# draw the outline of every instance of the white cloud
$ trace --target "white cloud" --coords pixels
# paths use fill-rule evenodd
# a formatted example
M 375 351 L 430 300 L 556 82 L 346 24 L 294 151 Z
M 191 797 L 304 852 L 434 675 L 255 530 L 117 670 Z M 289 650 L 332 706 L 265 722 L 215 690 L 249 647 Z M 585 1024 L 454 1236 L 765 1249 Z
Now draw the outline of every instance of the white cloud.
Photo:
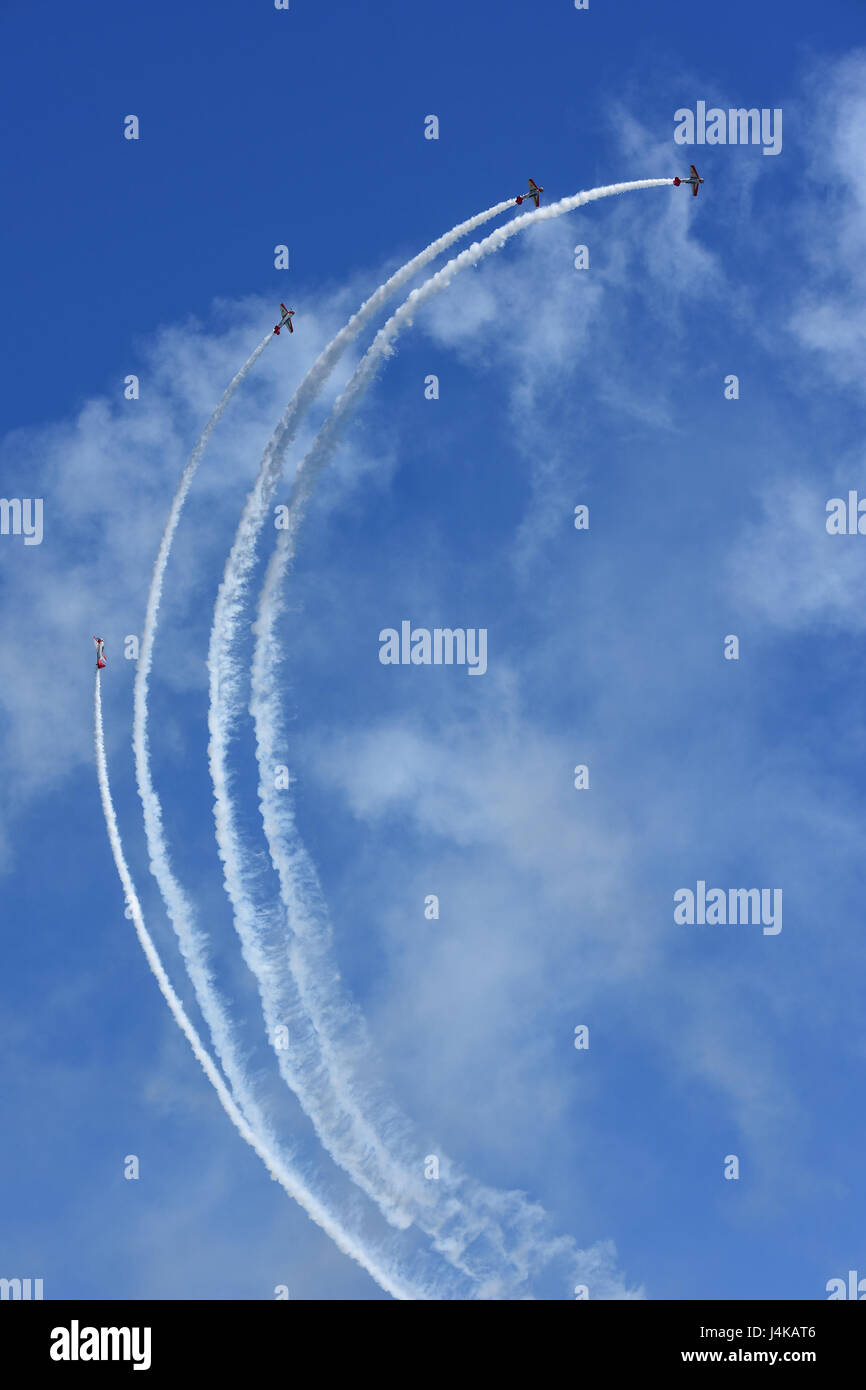
M 835 380 L 861 388 L 866 380 L 866 121 L 866 50 L 857 50 L 838 62 L 821 61 L 809 80 L 807 100 L 801 109 L 810 117 L 812 155 L 808 172 L 807 195 L 797 215 L 798 229 L 809 268 L 790 317 L 790 329 L 805 347 L 825 356 Z

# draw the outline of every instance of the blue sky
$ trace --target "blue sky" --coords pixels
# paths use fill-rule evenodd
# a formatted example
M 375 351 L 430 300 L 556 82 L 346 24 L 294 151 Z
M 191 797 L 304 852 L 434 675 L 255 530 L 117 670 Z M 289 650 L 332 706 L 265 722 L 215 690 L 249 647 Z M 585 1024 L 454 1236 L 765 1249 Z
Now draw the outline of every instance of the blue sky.
M 298 833 L 317 870 L 345 995 L 361 1009 L 371 1041 L 355 1095 L 406 1116 L 406 1152 L 448 1156 L 442 1184 L 484 1230 L 530 1222 L 526 1290 L 563 1299 L 589 1268 L 590 1298 L 824 1298 L 827 1280 L 866 1267 L 863 1241 L 862 846 L 864 538 L 826 534 L 825 503 L 864 483 L 866 36 L 856 3 L 682 6 L 463 5 L 256 5 L 57 10 L 48 25 L 15 3 L 1 15 L 4 120 L 17 134 L 4 153 L 7 358 L 0 463 L 3 497 L 44 499 L 43 543 L 1 535 L 4 807 L 0 830 L 4 924 L 0 1276 L 43 1277 L 46 1297 L 266 1298 L 383 1299 L 387 1292 L 290 1202 L 234 1130 L 166 1009 L 128 921 L 101 814 L 92 749 L 92 632 L 105 636 L 104 717 L 115 808 L 148 926 L 199 1029 L 205 1027 L 149 864 L 130 746 L 134 668 L 123 642 L 141 629 L 153 561 L 178 477 L 219 395 L 273 322 L 280 299 L 297 308 L 295 335 L 270 342 L 214 433 L 181 520 L 169 568 L 151 686 L 151 753 L 175 870 L 196 906 L 253 1084 L 281 1142 L 339 1220 L 423 1289 L 451 1290 L 448 1261 L 417 1228 L 397 1232 L 330 1153 L 277 1072 L 221 881 L 207 759 L 207 639 L 222 566 L 269 435 L 315 356 L 384 277 L 451 226 L 538 180 L 548 203 L 597 184 L 684 174 L 693 158 L 706 180 L 699 197 L 668 187 L 608 199 L 525 231 L 422 308 L 353 416 L 307 513 L 279 627 L 285 740 Z M 380 664 L 379 632 L 401 623 L 487 629 L 488 671 Z M 253 724 L 247 717 L 230 749 L 235 808 L 261 914 L 282 917 L 259 814 Z M 675 924 L 674 892 L 702 881 L 717 888 L 782 888 L 783 928 Z M 783 147 L 676 145 L 674 112 L 697 105 L 783 110 Z M 288 455 L 285 486 L 380 322 L 385 311 L 335 370 Z M 253 659 L 247 607 L 236 659 Z M 590 789 L 573 789 L 574 765 L 589 765 Z M 127 114 L 140 116 L 140 140 L 122 139 Z M 126 374 L 140 376 L 140 400 L 123 399 Z M 140 1156 L 140 1180 L 123 1179 L 126 1154 Z M 726 635 L 740 637 L 739 661 L 723 659 Z M 290 246 L 290 270 L 273 268 L 278 243 Z M 588 1052 L 571 1046 L 579 1023 L 590 1027 Z M 439 920 L 424 919 L 425 895 L 439 895 Z M 589 505 L 589 530 L 573 529 L 577 504 Z M 273 548 L 267 527 L 255 580 Z

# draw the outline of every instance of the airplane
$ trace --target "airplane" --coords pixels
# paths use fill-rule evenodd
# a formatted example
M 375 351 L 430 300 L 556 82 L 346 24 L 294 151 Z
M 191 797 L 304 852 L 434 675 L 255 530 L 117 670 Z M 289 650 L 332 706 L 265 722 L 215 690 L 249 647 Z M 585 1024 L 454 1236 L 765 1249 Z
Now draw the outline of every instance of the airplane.
M 106 661 L 104 657 L 104 641 L 102 638 L 94 636 L 93 639 L 96 645 L 97 653 L 97 669 L 103 669 L 106 665 Z
M 691 177 L 683 179 L 675 177 L 673 181 L 675 186 L 682 184 L 691 184 L 693 196 L 697 196 L 699 185 L 704 184 L 704 179 L 698 175 L 697 171 L 694 165 L 690 165 L 691 173 Z
M 274 326 L 274 334 L 279 335 L 282 326 L 287 326 L 290 332 L 293 333 L 293 327 L 291 319 L 295 311 L 287 309 L 285 305 L 281 303 L 280 307 L 282 311 L 282 317 L 279 324 Z
M 534 200 L 536 208 L 540 207 L 540 195 L 544 190 L 543 186 L 539 186 L 529 177 L 528 182 L 529 188 L 527 192 L 517 196 L 515 200 L 517 205 L 522 205 L 523 200 L 530 199 Z

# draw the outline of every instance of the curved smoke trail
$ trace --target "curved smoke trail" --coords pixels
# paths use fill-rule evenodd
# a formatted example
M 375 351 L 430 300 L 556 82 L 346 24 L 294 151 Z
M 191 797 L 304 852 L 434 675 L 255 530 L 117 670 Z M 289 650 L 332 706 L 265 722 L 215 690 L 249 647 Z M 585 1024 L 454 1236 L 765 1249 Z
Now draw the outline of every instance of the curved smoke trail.
M 180 949 L 217 1054 L 236 1094 L 248 1089 L 239 1058 L 228 1013 L 214 985 L 203 934 L 192 929 L 194 914 L 192 903 L 173 872 L 163 824 L 162 806 L 151 773 L 148 727 L 149 679 L 165 573 L 183 507 L 208 442 L 230 401 L 274 335 L 270 333 L 257 346 L 226 388 L 193 450 L 181 476 L 162 535 L 151 578 L 134 685 L 133 744 L 137 785 L 142 806 L 151 870 L 157 880 L 168 913 L 178 938 Z
M 135 686 L 133 742 L 138 789 L 142 804 L 151 866 L 179 941 L 180 949 L 215 1048 L 236 1096 L 243 1097 L 245 1110 L 250 1115 L 256 1102 L 241 1061 L 228 1013 L 215 985 L 208 960 L 206 935 L 196 925 L 193 904 L 173 872 L 163 827 L 162 808 L 151 775 L 148 734 L 149 677 L 164 577 L 181 512 L 205 448 L 230 399 L 272 337 L 269 333 L 230 383 L 207 424 L 187 464 L 174 497 L 153 570 Z M 246 527 L 259 525 L 256 506 L 266 506 L 280 477 L 282 454 L 293 436 L 295 423 L 315 398 L 340 356 L 383 302 L 443 249 L 511 206 L 509 199 L 455 227 L 403 267 L 369 298 L 317 360 L 293 398 L 264 458 L 260 477 L 242 516 L 241 533 L 246 536 Z M 256 1124 L 266 1132 L 265 1117 L 256 1109 Z M 387 1274 L 389 1291 L 399 1290 L 400 1284 Z M 157 968 L 142 940 L 152 968 Z M 407 1224 L 398 1217 L 396 1225 Z
M 98 781 L 105 823 L 115 864 L 141 947 L 174 1019 L 189 1043 L 195 1056 L 215 1090 L 224 1109 L 240 1135 L 260 1157 L 271 1175 L 341 1249 L 366 1270 L 386 1292 L 399 1299 L 415 1298 L 418 1293 L 369 1249 L 369 1243 L 347 1231 L 296 1170 L 279 1154 L 277 1142 L 268 1132 L 267 1126 L 260 1115 L 256 1115 L 254 1128 L 239 1107 L 184 1009 L 163 966 L 155 945 L 147 930 L 138 896 L 126 862 L 110 789 L 104 741 L 100 677 L 97 671 L 94 688 L 94 740 Z
M 217 596 L 208 653 L 210 679 L 209 760 L 214 793 L 214 813 L 217 843 L 224 870 L 225 888 L 231 898 L 245 961 L 257 977 L 270 966 L 258 948 L 255 922 L 250 919 L 242 866 L 234 850 L 238 836 L 231 800 L 228 749 L 234 726 L 243 711 L 243 671 L 232 650 L 255 557 L 257 543 L 282 472 L 284 457 L 305 411 L 315 400 L 342 355 L 388 298 L 452 244 L 513 206 L 513 198 L 501 202 L 452 228 L 395 272 L 362 305 L 319 356 L 299 386 L 264 451 L 259 473 L 245 504 Z M 309 1029 L 307 1016 L 296 1000 L 286 1000 L 279 1016 L 269 1018 L 269 1037 L 274 1038 L 273 1027 L 289 1025 L 292 1038 L 306 1035 L 305 1046 L 276 1052 L 283 1075 L 294 1078 L 304 1094 L 315 1092 L 318 1104 L 308 1112 L 318 1133 L 322 1124 L 331 1129 L 364 1123 L 361 1115 L 347 1116 L 330 1092 L 327 1070 L 317 1056 L 318 1040 Z M 400 1200 L 380 1204 L 387 1218 L 400 1228 L 409 1223 Z M 367 1130 L 364 1143 L 374 1152 L 379 1143 L 376 1133 Z M 303 1069 L 303 1083 L 294 1073 Z
M 300 1000 L 320 1040 L 321 1054 L 345 1109 L 363 1114 L 380 1139 L 372 1151 L 367 1134 L 325 1125 L 324 1140 L 330 1153 L 384 1209 L 391 1205 L 394 1192 L 400 1193 L 401 1209 L 434 1239 L 435 1246 L 466 1272 L 486 1280 L 490 1266 L 486 1256 L 475 1271 L 466 1256 L 482 1230 L 492 1242 L 499 1258 L 507 1256 L 508 1234 L 499 1227 L 500 1217 L 538 1238 L 542 1213 L 515 1194 L 497 1194 L 451 1172 L 465 1204 L 461 1220 L 454 1201 L 433 1203 L 429 1184 L 419 1186 L 411 1175 L 419 1172 L 417 1147 L 409 1141 L 408 1124 L 361 1075 L 372 1070 L 369 1043 L 361 1013 L 342 990 L 331 950 L 330 927 L 314 867 L 298 836 L 292 808 L 273 782 L 273 767 L 284 759 L 285 736 L 280 716 L 275 627 L 286 570 L 293 557 L 300 521 L 317 477 L 333 452 L 348 416 L 389 354 L 399 333 L 423 303 L 449 285 L 458 273 L 499 249 L 528 225 L 556 217 L 605 196 L 671 185 L 671 178 L 635 181 L 586 191 L 515 219 L 456 256 L 408 297 L 377 335 L 295 474 L 289 505 L 290 527 L 279 532 L 259 599 L 250 708 L 255 719 L 260 803 L 268 844 L 291 927 L 287 953 L 279 951 L 278 926 L 272 914 L 264 917 L 247 898 L 239 930 L 249 931 L 260 968 L 259 977 L 266 1020 L 277 1018 Z M 510 1253 L 511 1266 L 521 1283 L 529 1274 L 528 1260 L 564 1253 L 562 1243 L 545 1237 L 543 1252 L 521 1236 Z M 307 1088 L 298 1096 L 307 1113 L 320 1107 L 316 1091 Z M 234 842 L 228 851 L 232 859 L 241 859 L 241 846 Z M 372 1169 L 372 1152 L 382 1160 L 378 1172 Z M 405 1145 L 405 1152 L 398 1158 L 391 1150 Z

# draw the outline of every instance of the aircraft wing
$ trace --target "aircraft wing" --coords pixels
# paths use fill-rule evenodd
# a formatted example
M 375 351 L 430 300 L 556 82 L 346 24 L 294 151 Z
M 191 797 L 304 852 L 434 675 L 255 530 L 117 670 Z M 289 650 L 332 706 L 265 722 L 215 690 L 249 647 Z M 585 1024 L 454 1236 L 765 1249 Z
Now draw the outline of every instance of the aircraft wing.
M 294 330 L 291 318 L 287 318 L 287 325 L 291 334 Z

